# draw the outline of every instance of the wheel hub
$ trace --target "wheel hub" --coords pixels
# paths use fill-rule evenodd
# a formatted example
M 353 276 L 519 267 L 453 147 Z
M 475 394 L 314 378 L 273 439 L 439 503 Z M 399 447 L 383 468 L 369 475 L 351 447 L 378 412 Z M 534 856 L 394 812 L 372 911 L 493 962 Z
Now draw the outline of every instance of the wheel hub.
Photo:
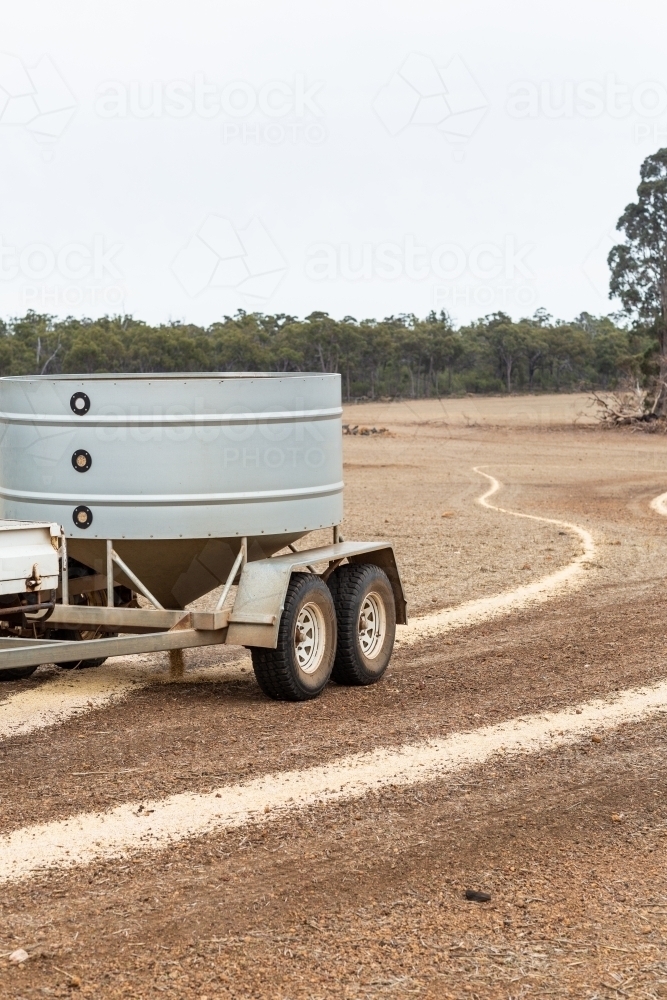
M 297 619 L 294 638 L 296 659 L 300 668 L 304 673 L 311 674 L 318 670 L 324 654 L 325 632 L 325 624 L 321 609 L 315 603 L 307 603 L 300 610 Z
M 380 653 L 384 640 L 386 627 L 386 620 L 384 604 L 379 595 L 371 592 L 365 598 L 360 613 L 358 625 L 359 644 L 364 655 L 370 660 Z

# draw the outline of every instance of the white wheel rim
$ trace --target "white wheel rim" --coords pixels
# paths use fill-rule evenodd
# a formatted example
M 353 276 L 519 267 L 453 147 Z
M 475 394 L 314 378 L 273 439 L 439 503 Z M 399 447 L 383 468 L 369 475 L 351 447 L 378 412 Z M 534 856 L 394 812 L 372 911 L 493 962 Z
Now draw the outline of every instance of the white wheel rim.
M 386 617 L 384 603 L 378 594 L 371 592 L 365 598 L 359 615 L 358 628 L 359 643 L 363 654 L 368 659 L 373 659 L 378 655 L 382 648 L 386 631 Z
M 323 658 L 326 634 L 324 617 L 320 608 L 315 603 L 307 603 L 301 609 L 297 618 L 294 638 L 296 659 L 300 670 L 307 674 L 314 674 L 319 667 Z

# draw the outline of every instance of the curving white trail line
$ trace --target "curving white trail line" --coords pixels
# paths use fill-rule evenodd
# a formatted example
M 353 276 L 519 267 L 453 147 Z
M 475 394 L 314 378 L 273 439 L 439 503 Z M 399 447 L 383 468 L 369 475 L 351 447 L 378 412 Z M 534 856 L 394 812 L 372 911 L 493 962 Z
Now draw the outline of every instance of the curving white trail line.
M 484 620 L 508 614 L 531 605 L 547 601 L 565 589 L 570 589 L 583 583 L 584 566 L 594 558 L 596 549 L 593 537 L 589 531 L 571 522 L 509 510 L 490 503 L 488 499 L 500 490 L 500 481 L 476 467 L 472 470 L 490 481 L 489 489 L 476 501 L 486 508 L 516 517 L 554 525 L 566 530 L 578 537 L 582 545 L 582 550 L 570 563 L 556 571 L 533 582 L 487 598 L 474 599 L 457 606 L 428 615 L 415 618 L 406 626 L 399 626 L 397 646 L 409 645 L 425 637 L 472 625 Z
M 0 837 L 0 884 L 20 881 L 48 870 L 68 868 L 148 850 L 165 849 L 178 841 L 285 816 L 304 807 L 360 798 L 378 789 L 432 782 L 463 768 L 481 764 L 496 754 L 512 755 L 532 753 L 574 743 L 597 731 L 644 719 L 667 709 L 667 681 L 649 687 L 624 691 L 608 702 L 597 699 L 563 711 L 520 717 L 472 731 L 401 747 L 351 755 L 308 769 L 266 774 L 246 783 L 223 786 L 210 793 L 181 793 L 156 801 L 127 803 L 103 813 L 81 813 L 64 820 L 24 827 Z
M 664 516 L 667 516 L 667 493 L 664 493 L 651 500 L 649 505 L 651 509 Z
M 21 735 L 64 722 L 70 718 L 121 701 L 131 693 L 157 681 L 175 682 L 164 675 L 164 665 L 138 671 L 136 666 L 152 661 L 150 657 L 138 656 L 116 661 L 116 665 L 92 670 L 61 675 L 37 688 L 19 692 L 0 704 L 0 739 Z M 513 516 L 559 526 L 578 536 L 582 544 L 582 552 L 568 565 L 534 582 L 494 596 L 473 600 L 432 614 L 415 618 L 406 626 L 399 626 L 396 644 L 398 648 L 410 645 L 427 636 L 441 634 L 478 623 L 549 599 L 565 588 L 575 586 L 582 575 L 584 566 L 595 555 L 595 545 L 591 534 L 584 528 L 565 521 L 512 511 L 489 503 L 489 498 L 500 490 L 501 482 L 476 467 L 474 471 L 490 481 L 489 489 L 476 501 L 486 508 Z M 239 663 L 218 669 L 210 668 L 195 672 L 187 670 L 181 681 L 230 679 L 243 676 Z M 246 672 L 250 665 L 249 657 L 245 665 Z M 667 494 L 656 499 L 667 499 Z

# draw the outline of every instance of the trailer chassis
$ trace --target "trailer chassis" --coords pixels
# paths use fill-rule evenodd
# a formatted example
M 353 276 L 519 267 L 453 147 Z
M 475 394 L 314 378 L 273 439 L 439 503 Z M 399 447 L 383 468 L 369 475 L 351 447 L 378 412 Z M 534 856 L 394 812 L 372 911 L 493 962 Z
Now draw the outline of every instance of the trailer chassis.
M 60 544 L 60 597 L 8 609 L 11 615 L 20 614 L 24 628 L 33 629 L 34 637 L 0 635 L 0 670 L 107 657 L 175 650 L 226 643 L 252 647 L 276 648 L 280 621 L 291 573 L 302 567 L 325 580 L 343 562 L 374 564 L 382 568 L 389 578 L 394 596 L 397 624 L 407 622 L 405 598 L 392 546 L 386 542 L 344 542 L 336 526 L 333 544 L 300 551 L 291 546 L 289 553 L 265 559 L 247 561 L 247 539 L 242 539 L 240 551 L 213 612 L 164 609 L 132 570 L 115 552 L 112 539 L 106 541 L 106 573 L 69 580 L 66 539 L 63 534 Z M 119 569 L 151 607 L 114 607 L 114 566 Z M 36 633 L 48 619 L 48 628 L 99 630 L 116 634 L 87 639 L 39 638 Z M 95 591 L 107 591 L 107 606 L 70 604 L 71 595 Z M 232 607 L 224 606 L 232 587 L 237 582 L 238 588 Z M 8 612 L 0 608 L 0 622 Z

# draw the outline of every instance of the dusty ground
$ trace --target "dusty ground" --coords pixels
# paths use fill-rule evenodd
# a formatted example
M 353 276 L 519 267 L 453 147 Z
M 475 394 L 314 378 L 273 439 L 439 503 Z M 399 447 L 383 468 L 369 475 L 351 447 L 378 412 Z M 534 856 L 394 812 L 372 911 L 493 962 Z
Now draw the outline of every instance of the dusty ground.
M 430 784 L 369 794 L 360 801 L 308 808 L 263 825 L 185 841 L 167 852 L 144 852 L 2 886 L 0 901 L 0 997 L 27 998 L 55 996 L 212 998 L 531 997 L 667 997 L 667 763 L 664 752 L 667 716 L 659 716 L 562 749 L 514 758 L 503 757 Z M 592 531 L 598 549 L 580 589 L 535 607 L 399 649 L 382 684 L 368 689 L 328 688 L 321 700 L 304 705 L 271 704 L 261 696 L 242 653 L 189 650 L 184 681 L 167 683 L 167 670 L 120 702 L 0 743 L 0 834 L 41 822 L 188 790 L 210 790 L 270 771 L 310 767 L 358 750 L 396 746 L 599 697 L 665 677 L 667 520 L 649 509 L 649 501 L 667 488 L 667 441 L 663 437 L 599 431 L 585 415 L 585 398 L 569 396 L 350 407 L 346 421 L 390 429 L 392 437 L 346 437 L 347 537 L 389 537 L 395 540 L 412 612 L 424 613 L 528 583 L 570 561 L 580 548 L 576 538 L 551 526 L 484 509 L 474 501 L 489 485 L 472 467 L 491 473 L 504 485 L 493 501 L 508 509 L 574 522 Z M 53 684 L 54 668 L 43 668 L 29 681 L 3 686 L 0 698 Z M 20 946 L 31 956 L 23 965 L 10 965 L 7 955 Z M 490 892 L 489 903 L 466 902 L 467 888 Z

